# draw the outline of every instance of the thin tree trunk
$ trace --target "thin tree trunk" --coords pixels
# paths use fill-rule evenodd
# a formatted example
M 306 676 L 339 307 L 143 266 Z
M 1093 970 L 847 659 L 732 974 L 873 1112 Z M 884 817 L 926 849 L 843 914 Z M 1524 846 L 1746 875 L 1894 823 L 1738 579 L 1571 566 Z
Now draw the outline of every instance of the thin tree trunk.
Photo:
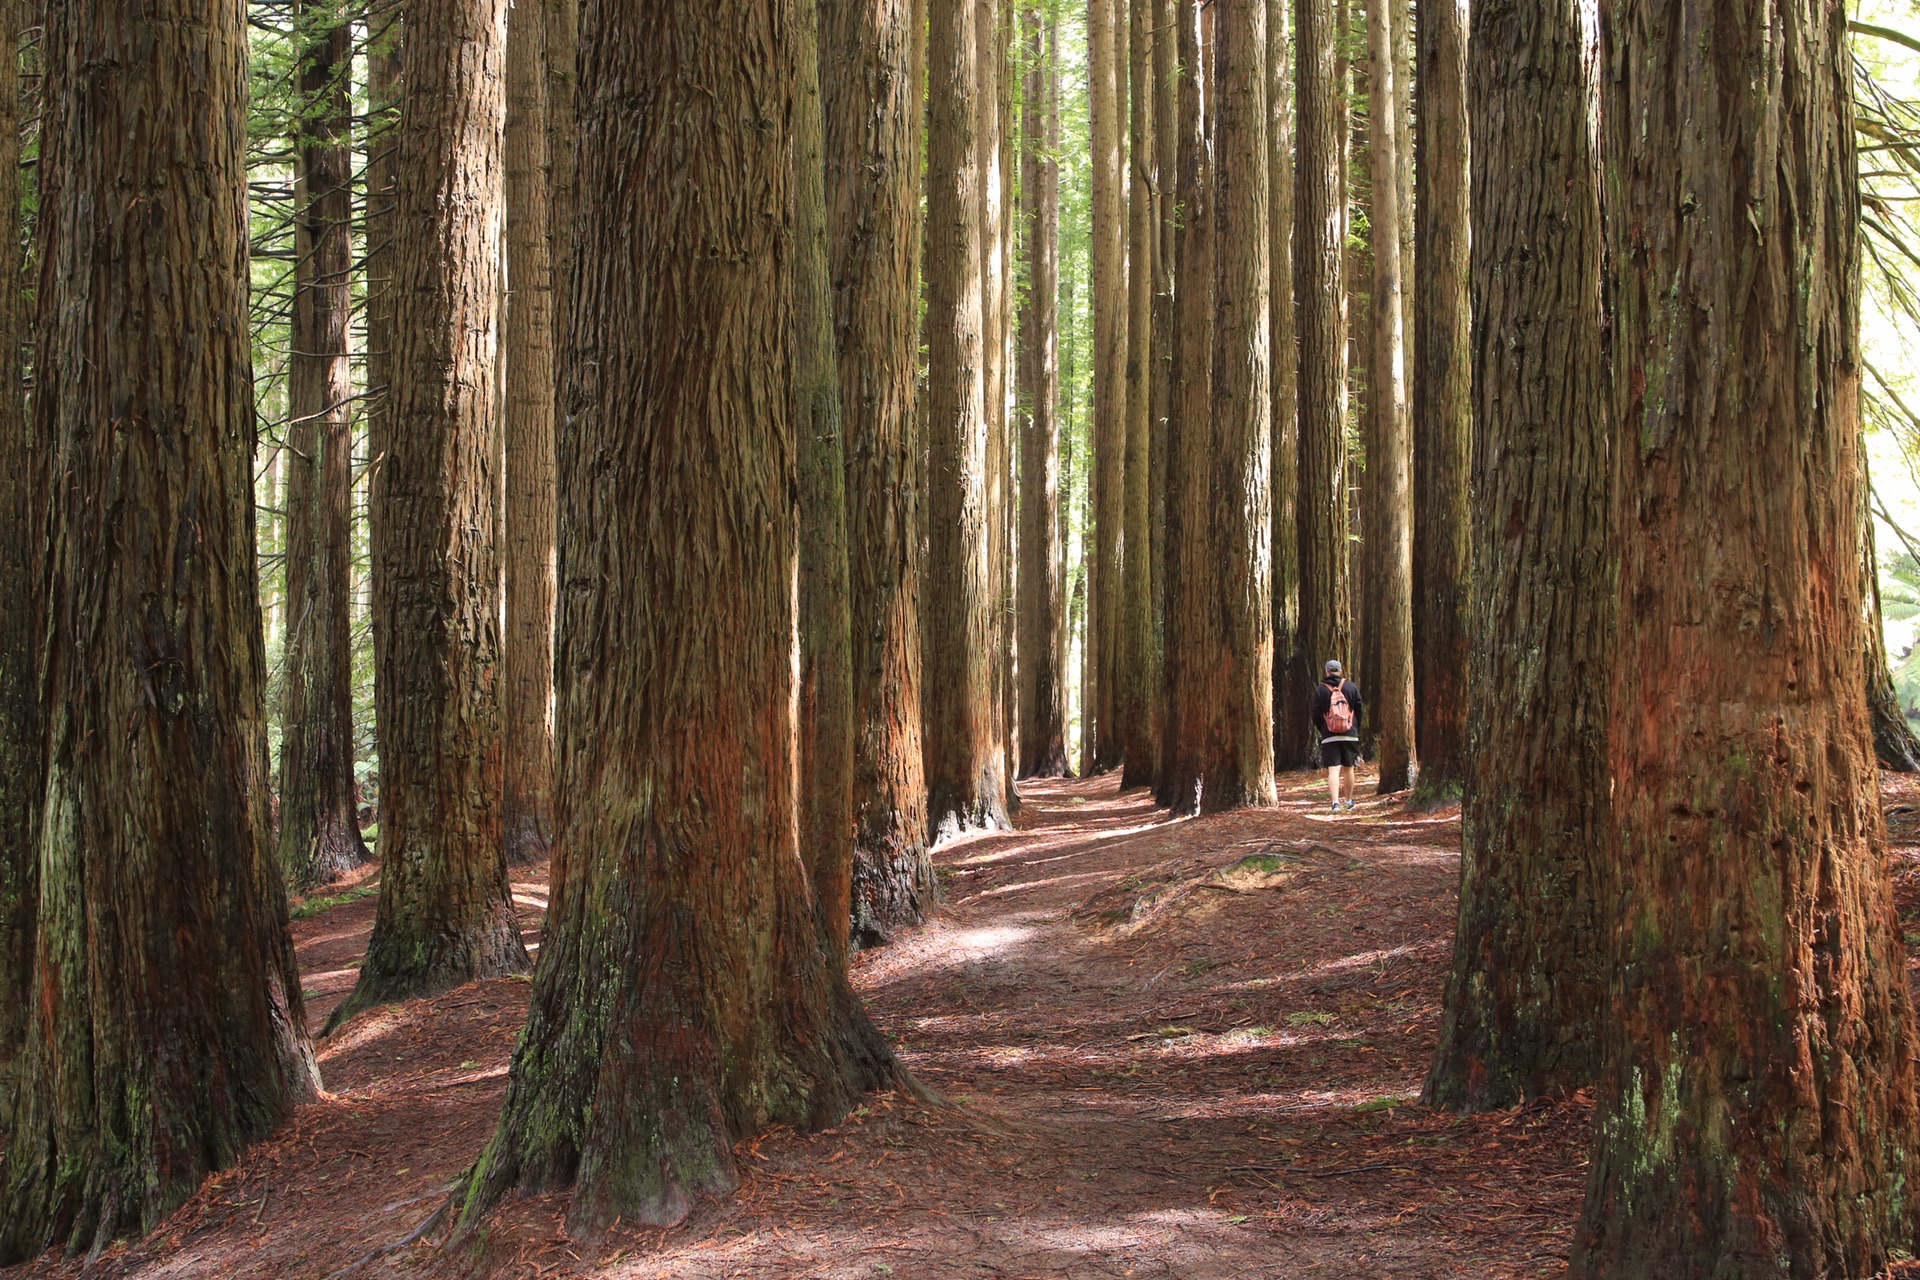
M 553 742 L 552 726 L 555 523 L 554 430 L 557 397 L 554 371 L 552 249 L 554 232 L 549 195 L 550 180 L 546 8 L 537 0 L 509 5 L 506 63 L 505 183 L 508 291 L 505 307 L 505 593 L 503 834 L 508 863 L 534 862 L 548 855 L 551 847 Z
M 470 980 L 526 971 L 530 965 L 513 917 L 501 830 L 500 620 L 495 536 L 494 337 L 498 332 L 506 0 L 413 0 L 405 45 L 394 215 L 394 350 L 376 558 L 376 609 L 385 616 L 385 671 L 376 670 L 377 719 L 382 763 L 381 889 L 374 927 L 354 991 L 329 1019 L 330 1030 L 372 1004 L 446 989 Z
M 0 1205 L 0 1263 L 17 1263 L 53 1246 L 96 1252 L 121 1231 L 150 1228 L 318 1088 L 287 926 L 285 887 L 272 851 L 252 491 L 255 434 L 247 324 L 246 27 L 240 2 L 197 6 L 49 5 L 43 35 L 45 86 L 39 157 L 39 264 L 33 436 L 48 453 L 45 782 L 34 856 L 38 877 L 25 1041 L 8 1104 L 10 1142 Z M 100 68 L 112 68 L 113 92 L 99 92 Z
M 838 1122 L 862 1091 L 891 1077 L 891 1057 L 821 943 L 797 832 L 794 635 L 799 623 L 798 437 L 794 420 L 795 242 L 789 219 L 764 214 L 795 207 L 793 138 L 783 129 L 740 130 L 749 111 L 788 121 L 796 108 L 798 40 L 786 0 L 750 0 L 718 12 L 702 0 L 589 0 L 581 20 L 578 253 L 600 269 L 579 274 L 571 304 L 569 396 L 577 411 L 558 448 L 562 598 L 558 639 L 557 844 L 564 850 L 528 1025 L 516 1054 L 500 1126 L 476 1166 L 463 1213 L 466 1229 L 507 1190 L 573 1187 L 568 1228 L 592 1236 L 612 1223 L 667 1224 L 686 1216 L 696 1197 L 736 1185 L 732 1143 L 773 1123 L 810 1128 Z M 699 75 L 657 53 L 663 47 L 697 51 Z
M 1414 627 L 1416 735 L 1420 754 L 1419 799 L 1427 803 L 1440 803 L 1459 795 L 1466 771 L 1466 710 L 1472 528 L 1469 508 L 1473 426 L 1469 224 L 1468 7 L 1466 0 L 1426 0 L 1419 14 L 1420 120 L 1415 140 L 1417 180 L 1413 390 L 1414 506 Z
M 1344 309 L 1344 248 L 1346 195 L 1343 175 L 1337 10 L 1332 0 L 1294 0 L 1297 121 L 1293 250 L 1298 379 L 1299 433 L 1298 494 L 1295 514 L 1300 582 L 1298 642 L 1283 698 L 1298 736 L 1288 735 L 1289 765 L 1317 764 L 1307 706 L 1324 660 L 1348 660 L 1347 499 L 1345 468 L 1345 394 L 1347 345 Z
M 1297 520 L 1299 472 L 1298 351 L 1295 335 L 1294 269 L 1292 247 L 1294 211 L 1294 107 L 1293 74 L 1287 46 L 1288 0 L 1268 0 L 1267 62 L 1270 206 L 1269 220 L 1271 397 L 1271 588 L 1274 647 L 1272 686 L 1277 701 L 1273 711 L 1275 763 L 1294 763 L 1305 748 L 1290 745 L 1306 735 L 1307 707 L 1285 697 L 1298 639 L 1300 580 Z
M 798 0 L 795 29 L 794 196 L 795 219 L 794 364 L 800 551 L 800 677 L 799 702 L 800 838 L 824 945 L 837 973 L 846 970 L 850 941 L 853 848 L 853 725 L 851 692 L 844 450 L 839 378 L 834 353 L 834 306 L 829 266 L 823 160 L 824 130 L 818 37 L 820 0 Z
M 1617 423 L 1614 454 L 1622 531 L 1620 635 L 1612 653 L 1611 756 L 1620 912 L 1608 1064 L 1602 1077 L 1587 1198 L 1572 1257 L 1574 1276 L 1867 1276 L 1913 1247 L 1910 1159 L 1916 1143 L 1914 1035 L 1905 950 L 1893 899 L 1863 685 L 1858 390 L 1859 203 L 1845 10 L 1803 3 L 1763 9 L 1718 2 L 1701 11 L 1670 0 L 1625 0 L 1610 17 L 1603 112 Z
M 1017 560 L 1019 443 L 1017 439 L 1014 400 L 1017 388 L 1016 296 L 1018 292 L 1014 266 L 1017 238 L 1017 139 L 1015 135 L 1015 31 L 1019 15 L 1014 0 L 998 0 L 999 20 L 997 28 L 999 107 L 1002 135 L 999 157 L 1001 182 L 1000 231 L 1001 258 L 1007 273 L 1000 292 L 1003 396 L 999 408 L 1003 438 L 1002 506 L 998 529 L 1001 570 L 997 582 L 998 677 L 997 704 L 1008 814 L 1018 814 L 1021 802 L 1015 781 L 1018 777 L 1017 636 Z
M 918 543 L 921 536 L 915 410 L 921 241 L 919 173 L 923 117 L 920 39 L 911 0 L 868 4 L 832 2 L 821 4 L 822 89 L 825 121 L 828 236 L 845 445 L 853 720 L 855 732 L 853 942 L 870 947 L 931 914 L 937 897 L 928 853 L 922 745 Z
M 1091 692 L 1085 715 L 1085 774 L 1102 772 L 1121 763 L 1125 743 L 1121 730 L 1121 622 L 1124 587 L 1125 460 L 1128 441 L 1126 388 L 1127 336 L 1127 242 L 1124 140 L 1125 74 L 1118 6 L 1126 0 L 1088 0 L 1088 24 L 1091 128 L 1093 304 L 1095 349 L 1092 448 L 1093 552 L 1089 588 L 1088 650 Z
M 1001 116 L 1002 62 L 999 49 L 1003 0 L 976 0 L 976 36 L 981 262 L 980 288 L 982 328 L 981 363 L 987 433 L 984 475 L 987 633 L 987 671 L 990 736 L 994 749 L 1004 754 L 1007 735 L 1002 690 L 1008 643 L 1002 591 L 1007 567 L 1004 536 L 1010 511 L 1006 477 L 1011 442 L 1007 409 L 1008 376 L 1006 303 L 1009 264 L 1004 218 L 1008 192 L 1002 165 L 1009 123 Z
M 1212 729 L 1204 759 L 1203 809 L 1274 805 L 1270 485 L 1271 409 L 1269 330 L 1269 156 L 1267 140 L 1266 0 L 1217 0 L 1218 56 L 1214 184 L 1215 253 L 1211 565 L 1211 606 L 1216 612 L 1212 651 Z
M 1479 7 L 1473 15 L 1469 113 L 1473 154 L 1500 159 L 1476 169 L 1472 198 L 1474 492 L 1478 511 L 1500 514 L 1474 523 L 1467 766 L 1459 917 L 1441 1041 L 1424 1093 L 1429 1105 L 1470 1110 L 1498 1108 L 1589 1083 L 1598 1065 L 1608 922 L 1602 892 L 1608 834 L 1607 680 L 1619 657 L 1613 646 L 1603 285 L 1595 15 L 1581 0 L 1523 8 Z
M 1368 559 L 1375 609 L 1371 623 L 1378 640 L 1379 664 L 1367 676 L 1379 738 L 1378 792 L 1385 795 L 1410 788 L 1414 759 L 1414 675 L 1412 645 L 1412 591 L 1411 430 L 1406 399 L 1404 321 L 1400 256 L 1402 233 L 1399 189 L 1401 140 L 1397 133 L 1398 96 L 1393 0 L 1370 0 L 1367 19 L 1373 105 L 1370 115 L 1371 203 L 1373 274 L 1371 313 L 1373 322 L 1369 396 L 1377 453 L 1369 455 Z
M 1122 573 L 1115 700 L 1123 759 L 1122 788 L 1151 785 L 1156 778 L 1159 731 L 1156 711 L 1159 658 L 1154 627 L 1151 507 L 1153 301 L 1156 278 L 1157 185 L 1150 7 L 1158 0 L 1126 0 L 1129 29 L 1127 70 L 1129 81 L 1128 315 L 1126 320 L 1124 502 L 1122 538 Z
M 1167 661 L 1170 668 L 1166 755 L 1158 800 L 1179 815 L 1199 810 L 1210 726 L 1208 663 L 1211 659 L 1210 550 L 1214 289 L 1212 161 L 1205 130 L 1206 69 L 1203 63 L 1202 0 L 1180 0 L 1178 51 L 1183 73 L 1179 84 L 1178 123 L 1180 150 L 1176 199 L 1183 216 L 1178 231 L 1173 413 L 1168 454 L 1168 523 L 1169 567 Z
M 1030 1 L 1024 13 L 1026 65 L 1021 187 L 1029 286 L 1019 323 L 1022 426 L 1019 639 L 1020 777 L 1053 777 L 1067 774 L 1064 660 L 1061 623 L 1065 601 L 1060 512 L 1058 308 L 1059 260 L 1059 142 L 1057 31 L 1051 7 Z
M 929 45 L 928 232 L 928 451 L 930 510 L 925 658 L 925 754 L 930 824 L 939 840 L 972 828 L 1007 825 L 1002 751 L 993 736 L 995 708 L 992 675 L 987 489 L 990 429 L 982 348 L 983 150 L 979 133 L 979 40 L 991 40 L 993 32 L 979 30 L 976 6 L 960 2 L 947 11 L 935 5 Z
M 1151 70 L 1154 166 L 1153 290 L 1150 355 L 1149 544 L 1155 665 L 1142 696 L 1147 699 L 1153 734 L 1154 785 L 1157 798 L 1165 791 L 1169 764 L 1171 688 L 1169 612 L 1171 580 L 1168 528 L 1170 500 L 1169 469 L 1174 388 L 1174 342 L 1176 237 L 1180 214 L 1173 192 L 1179 170 L 1178 87 L 1179 66 L 1177 56 L 1178 0 L 1153 0 L 1150 19 L 1153 28 Z
M 371 0 L 367 13 L 367 89 L 370 122 L 363 141 L 366 151 L 366 380 L 369 393 L 364 421 L 368 462 L 366 489 L 369 621 L 376 691 L 375 742 L 378 756 L 378 673 L 386 667 L 390 650 L 385 617 L 378 605 L 387 590 L 380 555 L 372 553 L 384 543 L 386 481 L 393 397 L 394 285 L 395 257 L 392 244 L 397 171 L 398 116 L 404 24 L 398 0 Z M 383 760 L 375 782 L 376 814 L 385 812 L 387 766 Z

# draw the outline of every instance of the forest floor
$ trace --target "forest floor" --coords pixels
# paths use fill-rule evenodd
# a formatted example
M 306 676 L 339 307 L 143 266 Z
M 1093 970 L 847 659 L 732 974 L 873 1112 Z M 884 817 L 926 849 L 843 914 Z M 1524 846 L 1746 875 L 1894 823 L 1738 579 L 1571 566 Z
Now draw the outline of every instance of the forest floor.
M 495 1212 L 477 1246 L 444 1253 L 427 1238 L 398 1247 L 433 1211 L 491 1133 L 530 988 L 525 980 L 493 981 L 365 1014 L 318 1047 L 328 1095 L 205 1187 L 152 1236 L 109 1249 L 89 1274 L 116 1277 L 457 1278 L 984 1277 L 1529 1277 L 1561 1274 L 1583 1190 L 1589 1102 L 1582 1097 L 1465 1119 L 1424 1110 L 1415 1103 L 1437 1035 L 1458 878 L 1458 808 L 1419 816 L 1368 794 L 1354 815 L 1328 815 L 1320 776 L 1283 776 L 1281 808 L 1169 822 L 1140 790 L 1119 794 L 1115 778 L 1028 784 L 1016 831 L 971 836 L 936 851 L 946 905 L 936 921 L 856 960 L 855 985 L 917 1078 L 955 1105 L 941 1109 L 883 1093 L 827 1133 L 773 1132 L 740 1145 L 741 1189 L 667 1230 L 616 1229 L 589 1248 L 562 1232 L 563 1197 L 516 1198 Z M 313 1026 L 349 991 L 374 913 L 369 881 L 302 904 L 294 926 Z M 1883 788 L 1907 928 L 1920 908 L 1920 782 L 1889 777 Z M 545 867 L 516 870 L 513 890 L 531 944 L 545 903 Z M 11 1274 L 67 1278 L 80 1264 L 49 1258 Z

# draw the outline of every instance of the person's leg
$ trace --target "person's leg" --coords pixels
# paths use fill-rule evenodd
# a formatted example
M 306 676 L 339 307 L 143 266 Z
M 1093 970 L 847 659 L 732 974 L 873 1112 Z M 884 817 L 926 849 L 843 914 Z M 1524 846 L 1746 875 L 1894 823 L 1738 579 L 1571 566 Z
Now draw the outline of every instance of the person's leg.
M 1338 808 L 1341 800 L 1341 781 L 1342 767 L 1336 764 L 1327 768 L 1329 788 L 1331 800 L 1333 807 Z
M 1340 771 L 1343 775 L 1345 800 L 1351 806 L 1357 798 L 1357 790 L 1356 771 L 1353 765 L 1344 765 Z

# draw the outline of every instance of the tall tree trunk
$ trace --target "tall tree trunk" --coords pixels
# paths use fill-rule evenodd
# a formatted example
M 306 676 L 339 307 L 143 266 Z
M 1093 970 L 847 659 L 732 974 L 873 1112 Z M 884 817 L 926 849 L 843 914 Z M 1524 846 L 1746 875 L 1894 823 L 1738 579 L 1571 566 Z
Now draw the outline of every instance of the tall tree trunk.
M 1089 588 L 1088 648 L 1091 694 L 1084 717 L 1085 774 L 1101 772 L 1120 764 L 1125 744 L 1121 729 L 1121 622 L 1124 587 L 1125 460 L 1128 440 L 1126 387 L 1127 337 L 1127 241 L 1124 143 L 1125 75 L 1119 6 L 1127 0 L 1088 0 L 1089 75 L 1090 79 L 1094 352 L 1092 456 L 1093 542 Z
M 537 862 L 551 848 L 553 743 L 552 726 L 555 523 L 554 432 L 557 397 L 554 369 L 552 251 L 554 230 L 549 195 L 550 181 L 546 9 L 538 0 L 509 4 L 506 62 L 505 185 L 508 292 L 505 307 L 505 622 L 503 712 L 504 779 L 502 824 L 508 862 Z
M 51 1246 L 98 1250 L 123 1230 L 151 1227 L 318 1087 L 287 927 L 285 887 L 271 849 L 260 610 L 255 576 L 252 486 L 255 435 L 247 325 L 246 46 L 242 3 L 187 6 L 49 5 L 40 154 L 38 322 L 33 434 L 49 453 L 44 795 L 34 854 L 39 875 L 24 1046 L 8 1103 L 10 1141 L 0 1213 L 0 1263 L 20 1262 Z
M 291 334 L 285 552 L 287 600 L 278 847 L 288 880 L 302 886 L 328 882 L 370 860 L 358 826 L 352 718 L 350 497 L 352 484 L 349 333 L 351 313 L 350 21 L 343 3 L 303 4 L 299 129 L 294 142 L 298 158 L 295 287 Z
M 664 1225 L 684 1218 L 696 1196 L 736 1185 L 732 1142 L 771 1124 L 814 1126 L 838 1122 L 862 1090 L 889 1078 L 892 1058 L 820 942 L 798 831 L 792 642 L 798 619 L 797 425 L 794 421 L 795 243 L 788 218 L 765 213 L 795 208 L 793 138 L 784 127 L 741 131 L 750 112 L 786 122 L 796 109 L 796 34 L 787 0 L 749 0 L 718 13 L 702 0 L 589 0 L 581 20 L 578 254 L 603 269 L 578 274 L 570 319 L 572 424 L 558 446 L 562 602 L 558 638 L 557 844 L 564 850 L 528 1025 L 514 1060 L 500 1127 L 476 1166 L 465 1208 L 466 1225 L 509 1189 L 573 1188 L 569 1229 L 594 1235 L 613 1221 Z M 697 50 L 698 76 L 656 51 Z
M 1000 290 L 1003 397 L 999 408 L 1003 438 L 1002 506 L 998 529 L 1000 565 L 995 606 L 998 632 L 998 688 L 996 693 L 1008 812 L 1017 815 L 1021 801 L 1015 781 L 1018 776 L 1018 746 L 1016 589 L 1019 449 L 1013 400 L 1017 391 L 1016 288 L 1014 261 L 1017 250 L 1017 139 L 1015 135 L 1015 30 L 1018 20 L 1015 0 L 997 0 L 999 11 L 997 32 L 999 105 L 1002 135 L 999 153 L 1002 199 L 1000 209 L 1001 258 L 1007 275 Z
M 1267 107 L 1270 198 L 1269 229 L 1270 298 L 1269 302 L 1271 413 L 1271 585 L 1273 642 L 1272 687 L 1277 700 L 1273 713 L 1275 763 L 1295 763 L 1301 751 L 1290 744 L 1305 733 L 1306 707 L 1286 700 L 1288 673 L 1295 661 L 1301 592 L 1297 522 L 1299 472 L 1298 351 L 1295 335 L 1294 269 L 1292 247 L 1294 208 L 1294 92 L 1287 38 L 1289 17 L 1287 0 L 1267 0 Z
M 1153 644 L 1157 659 L 1142 696 L 1147 699 L 1153 734 L 1154 785 L 1157 798 L 1164 792 L 1169 764 L 1171 685 L 1169 621 L 1171 579 L 1168 516 L 1171 493 L 1168 481 L 1172 438 L 1176 244 L 1180 213 L 1173 193 L 1179 169 L 1178 88 L 1179 66 L 1177 55 L 1178 0 L 1153 0 L 1149 19 L 1153 29 L 1150 73 L 1153 104 L 1154 225 L 1150 360 L 1149 539 Z
M 1059 259 L 1059 142 L 1057 31 L 1051 7 L 1029 0 L 1023 15 L 1026 65 L 1021 187 L 1029 286 L 1019 323 L 1022 424 L 1019 643 L 1020 777 L 1050 777 L 1066 775 L 1065 672 L 1061 622 L 1065 601 L 1060 511 L 1058 309 Z
M 1009 640 L 1002 592 L 1007 568 L 1004 537 L 1010 509 L 1006 479 L 1010 440 L 1007 406 L 1008 381 L 1006 304 L 1009 266 L 1004 217 L 1008 197 L 1003 166 L 1009 122 L 1001 115 L 1002 61 L 1000 54 L 1002 0 L 976 0 L 976 37 L 981 257 L 980 289 L 982 326 L 981 363 L 987 435 L 984 477 L 987 633 L 987 671 L 990 736 L 994 749 L 1004 754 L 1008 726 L 1005 721 L 1002 684 Z
M 1266 0 L 1217 0 L 1218 46 L 1213 217 L 1215 234 L 1211 570 L 1213 721 L 1204 760 L 1204 810 L 1274 804 L 1270 485 L 1271 409 L 1269 330 L 1269 157 L 1267 141 Z
M 930 824 L 941 840 L 968 829 L 1007 825 L 1003 755 L 994 736 L 987 491 L 990 430 L 982 348 L 983 150 L 979 133 L 979 42 L 993 37 L 978 27 L 975 5 L 934 6 L 929 48 L 928 229 L 928 464 L 930 472 L 924 747 Z
M 1892 898 L 1862 672 L 1858 367 L 1859 211 L 1845 10 L 1803 3 L 1763 9 L 1719 2 L 1703 12 L 1672 0 L 1626 0 L 1611 14 L 1603 112 L 1617 405 L 1614 458 L 1623 536 L 1610 726 L 1619 905 L 1609 1047 L 1573 1275 L 1874 1275 L 1915 1240 L 1909 1174 L 1916 1138 L 1914 1036 L 1905 951 Z
M 496 499 L 493 418 L 503 177 L 505 0 L 415 0 L 408 12 L 394 212 L 393 357 L 386 427 L 388 453 L 375 497 L 384 509 L 376 544 L 376 609 L 384 618 L 386 668 L 376 671 L 377 721 L 383 773 L 380 833 L 381 889 L 374 927 L 354 991 L 329 1019 L 329 1030 L 375 1003 L 435 992 L 477 978 L 527 971 L 529 963 L 513 917 L 501 830 L 500 622 L 493 504 Z
M 1345 467 L 1345 394 L 1347 346 L 1344 307 L 1345 186 L 1343 172 L 1337 10 L 1333 0 L 1294 0 L 1297 121 L 1293 249 L 1298 381 L 1299 446 L 1297 507 L 1299 593 L 1298 638 L 1286 688 L 1281 696 L 1292 731 L 1285 735 L 1289 766 L 1316 764 L 1308 704 L 1324 660 L 1349 660 L 1347 553 L 1348 512 Z
M 871 946 L 930 914 L 937 898 L 928 852 L 922 744 L 918 545 L 921 536 L 915 419 L 921 230 L 919 174 L 923 115 L 918 29 L 911 0 L 855 4 L 831 0 L 820 7 L 829 249 L 845 446 L 853 719 L 855 733 L 853 935 L 856 945 Z
M 23 345 L 31 326 L 21 252 L 21 215 L 19 51 L 22 30 L 37 23 L 24 0 L 0 2 L 0 599 L 11 602 L 0 614 L 0 1100 L 14 1097 L 14 1066 L 27 1034 L 33 965 L 38 873 L 34 828 L 44 780 L 38 678 L 44 622 L 43 559 L 45 554 L 46 450 L 40 446 L 25 401 Z M 8 1122 L 5 1103 L 0 1102 L 0 1149 L 4 1149 Z
M 376 690 L 375 754 L 378 758 L 377 674 L 387 666 L 389 650 L 386 621 L 378 604 L 385 591 L 383 565 L 372 549 L 382 546 L 385 537 L 384 500 L 393 401 L 395 269 L 393 242 L 397 170 L 398 116 L 404 22 L 398 3 L 370 0 L 367 16 L 366 63 L 369 116 L 363 144 L 366 150 L 366 380 L 368 391 L 365 421 L 367 467 L 365 508 L 368 544 L 368 617 Z M 386 766 L 382 761 L 375 782 L 377 812 L 384 812 Z
M 1160 661 L 1154 627 L 1152 542 L 1152 448 L 1153 302 L 1158 270 L 1155 253 L 1158 217 L 1154 96 L 1151 76 L 1153 36 L 1150 9 L 1158 0 L 1126 0 L 1128 17 L 1129 136 L 1128 295 L 1125 408 L 1124 502 L 1116 700 L 1123 759 L 1122 788 L 1151 785 L 1156 778 L 1159 737 L 1156 691 Z
M 1406 399 L 1404 321 L 1400 259 L 1401 235 L 1397 62 L 1392 0 L 1369 0 L 1367 19 L 1373 101 L 1370 117 L 1372 290 L 1372 352 L 1369 375 L 1369 407 L 1374 423 L 1372 435 L 1377 451 L 1368 458 L 1368 571 L 1374 584 L 1372 626 L 1378 642 L 1379 665 L 1366 674 L 1379 738 L 1379 793 L 1401 792 L 1411 787 L 1414 756 L 1414 675 L 1412 645 L 1412 591 L 1411 430 Z
M 1598 1065 L 1599 1024 L 1604 1012 L 1607 921 L 1601 904 L 1608 834 L 1607 681 L 1615 663 L 1609 518 L 1607 376 L 1604 324 L 1595 14 L 1580 0 L 1523 8 L 1482 5 L 1473 12 L 1469 113 L 1473 153 L 1491 160 L 1475 170 L 1472 206 L 1474 494 L 1478 510 L 1499 516 L 1474 522 L 1467 763 L 1459 917 L 1440 1046 L 1425 1088 L 1430 1105 L 1469 1110 L 1496 1108 L 1589 1083 Z
M 1419 798 L 1432 803 L 1458 796 L 1466 773 L 1466 713 L 1472 529 L 1469 506 L 1473 424 L 1469 222 L 1468 7 L 1466 0 L 1426 0 L 1419 14 L 1420 120 L 1415 139 L 1417 254 L 1414 276 L 1413 448 L 1414 454 L 1414 628 L 1416 736 L 1420 755 Z
M 1178 51 L 1182 72 L 1178 93 L 1179 168 L 1176 201 L 1183 215 L 1178 230 L 1173 412 L 1168 453 L 1167 543 L 1170 549 L 1167 624 L 1168 708 L 1159 801 L 1179 815 L 1199 810 L 1210 728 L 1209 663 L 1211 659 L 1211 479 L 1214 292 L 1212 159 L 1205 130 L 1205 79 L 1202 0 L 1179 0 Z
M 851 693 L 844 449 L 839 377 L 834 355 L 834 306 L 829 266 L 823 160 L 824 130 L 818 37 L 820 0 L 797 0 L 794 136 L 794 390 L 799 508 L 800 565 L 799 618 L 801 655 L 799 702 L 800 837 L 824 945 L 837 973 L 846 971 L 850 941 L 853 846 L 853 726 Z

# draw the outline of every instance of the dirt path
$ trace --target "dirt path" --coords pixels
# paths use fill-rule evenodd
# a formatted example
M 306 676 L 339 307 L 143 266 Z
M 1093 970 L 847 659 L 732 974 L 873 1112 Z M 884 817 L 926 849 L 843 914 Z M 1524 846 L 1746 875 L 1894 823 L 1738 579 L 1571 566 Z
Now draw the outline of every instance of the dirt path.
M 942 1111 L 879 1095 L 840 1129 L 817 1135 L 777 1132 L 741 1146 L 742 1190 L 668 1231 L 614 1231 L 593 1252 L 563 1237 L 558 1198 L 513 1200 L 495 1218 L 480 1250 L 450 1256 L 421 1243 L 365 1263 L 351 1275 L 694 1277 L 1174 1277 L 1546 1276 L 1560 1273 L 1580 1198 L 1588 1111 L 1581 1100 L 1465 1121 L 1412 1107 L 1435 1038 L 1457 878 L 1457 814 L 1412 821 L 1371 800 L 1354 817 L 1330 818 L 1312 776 L 1283 778 L 1283 808 L 1167 823 L 1140 792 L 1118 795 L 1113 778 L 1029 786 L 1019 831 L 963 839 L 937 853 L 948 904 L 937 922 L 857 961 L 854 981 L 914 1072 L 958 1106 Z M 491 1132 L 528 985 L 503 980 L 367 1014 L 321 1048 L 330 1096 L 205 1189 L 149 1239 L 110 1250 L 95 1275 L 328 1277 L 416 1227 Z M 350 986 L 374 905 L 361 897 L 295 921 L 315 1025 Z M 544 903 L 544 868 L 517 877 L 516 896 L 531 930 Z M 43 1263 L 15 1274 L 68 1275 L 76 1265 Z

